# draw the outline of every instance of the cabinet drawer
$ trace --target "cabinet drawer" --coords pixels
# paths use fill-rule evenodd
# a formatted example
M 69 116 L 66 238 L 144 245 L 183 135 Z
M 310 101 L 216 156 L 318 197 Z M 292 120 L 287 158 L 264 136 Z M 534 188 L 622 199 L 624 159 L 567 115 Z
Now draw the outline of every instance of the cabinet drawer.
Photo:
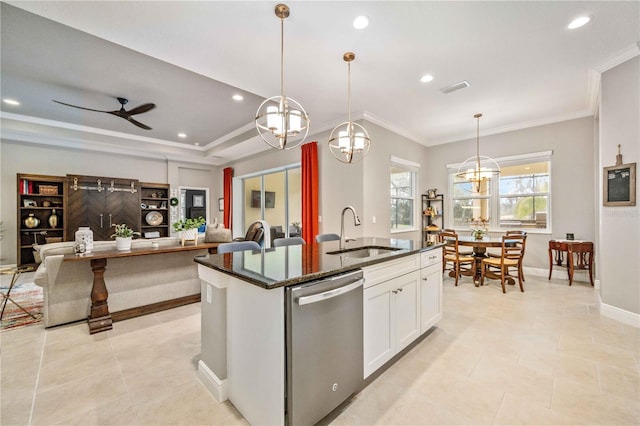
M 421 268 L 429 266 L 440 263 L 442 260 L 442 248 L 437 248 L 421 253 L 420 258 Z
M 420 260 L 419 255 L 411 255 L 395 260 L 383 262 L 379 264 L 362 268 L 365 280 L 364 289 L 407 273 L 411 272 L 420 268 Z

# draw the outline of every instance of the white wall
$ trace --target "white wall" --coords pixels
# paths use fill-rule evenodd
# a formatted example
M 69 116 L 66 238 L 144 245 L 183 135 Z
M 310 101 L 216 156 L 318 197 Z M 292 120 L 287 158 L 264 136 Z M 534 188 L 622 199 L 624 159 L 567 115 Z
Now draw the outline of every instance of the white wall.
M 615 165 L 618 143 L 622 146 L 623 163 L 640 163 L 640 58 L 636 57 L 602 74 L 601 87 L 601 99 L 599 123 L 599 167 L 600 183 L 597 200 L 600 218 L 598 263 L 601 286 L 601 299 L 604 304 L 636 314 L 640 314 L 640 208 L 636 182 L 636 207 L 602 207 L 602 168 Z
M 594 150 L 593 117 L 578 119 L 499 134 L 480 137 L 480 154 L 492 157 L 501 157 L 549 150 L 553 150 L 551 175 L 552 181 L 552 198 L 551 202 L 552 232 L 540 234 L 529 233 L 524 263 L 525 267 L 548 269 L 548 240 L 554 238 L 563 238 L 569 232 L 573 232 L 576 238 L 594 241 L 595 236 L 594 193 Z M 435 146 L 428 149 L 427 160 L 428 169 L 426 175 L 428 186 L 437 188 L 448 197 L 447 164 L 458 163 L 475 154 L 476 138 L 467 140 Z M 449 208 L 449 202 L 445 200 L 445 210 Z
M 222 183 L 216 180 L 222 181 L 222 172 L 216 167 L 173 162 L 164 160 L 150 159 L 89 151 L 84 151 L 5 140 L 0 140 L 0 186 L 1 190 L 0 205 L 0 218 L 6 230 L 0 244 L 0 264 L 14 264 L 16 260 L 16 214 L 17 190 L 16 173 L 28 173 L 59 176 L 70 174 L 138 179 L 143 182 L 170 183 L 172 189 L 186 185 L 202 187 L 209 187 L 212 201 L 211 212 L 217 212 L 217 198 L 221 193 Z M 195 173 L 180 173 L 181 169 L 193 169 Z M 190 177 L 187 182 L 180 182 L 180 175 Z M 193 179 L 194 175 L 201 177 Z

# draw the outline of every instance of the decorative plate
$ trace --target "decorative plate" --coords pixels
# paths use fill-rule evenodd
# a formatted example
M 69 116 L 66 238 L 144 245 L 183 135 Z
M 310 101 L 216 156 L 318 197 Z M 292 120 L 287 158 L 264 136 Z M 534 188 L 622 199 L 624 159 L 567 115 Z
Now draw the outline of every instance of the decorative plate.
M 145 220 L 149 225 L 153 226 L 157 226 L 163 223 L 163 216 L 160 212 L 156 211 L 151 211 L 146 215 Z

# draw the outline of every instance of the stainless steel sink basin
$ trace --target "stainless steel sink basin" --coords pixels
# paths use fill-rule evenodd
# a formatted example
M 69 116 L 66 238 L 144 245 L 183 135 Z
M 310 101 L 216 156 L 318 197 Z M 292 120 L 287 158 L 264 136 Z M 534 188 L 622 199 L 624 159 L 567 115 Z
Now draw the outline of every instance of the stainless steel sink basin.
M 401 249 L 399 248 L 378 246 L 367 246 L 363 247 L 326 252 L 327 254 L 334 255 L 342 255 L 343 257 L 358 258 L 364 258 L 376 256 L 393 252 Z

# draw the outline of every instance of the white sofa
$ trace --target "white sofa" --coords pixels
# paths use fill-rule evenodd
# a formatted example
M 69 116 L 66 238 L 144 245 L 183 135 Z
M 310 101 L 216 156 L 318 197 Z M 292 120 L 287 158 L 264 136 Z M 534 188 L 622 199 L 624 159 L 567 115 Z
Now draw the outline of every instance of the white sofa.
M 200 294 L 200 282 L 197 272 L 197 264 L 193 261 L 194 257 L 207 254 L 207 248 L 200 250 L 196 250 L 108 259 L 104 278 L 108 292 L 108 303 L 110 313 L 166 301 L 178 298 Z M 63 242 L 42 245 L 38 249 L 42 262 L 36 271 L 34 282 L 43 288 L 44 299 L 43 317 L 45 328 L 86 319 L 90 311 L 90 296 L 93 280 L 93 275 L 89 261 L 63 261 L 64 254 L 73 253 L 74 242 Z M 170 237 L 150 240 L 132 240 L 132 247 L 151 246 L 152 240 L 162 245 L 178 245 L 180 239 Z M 115 241 L 95 241 L 93 251 L 115 250 Z

